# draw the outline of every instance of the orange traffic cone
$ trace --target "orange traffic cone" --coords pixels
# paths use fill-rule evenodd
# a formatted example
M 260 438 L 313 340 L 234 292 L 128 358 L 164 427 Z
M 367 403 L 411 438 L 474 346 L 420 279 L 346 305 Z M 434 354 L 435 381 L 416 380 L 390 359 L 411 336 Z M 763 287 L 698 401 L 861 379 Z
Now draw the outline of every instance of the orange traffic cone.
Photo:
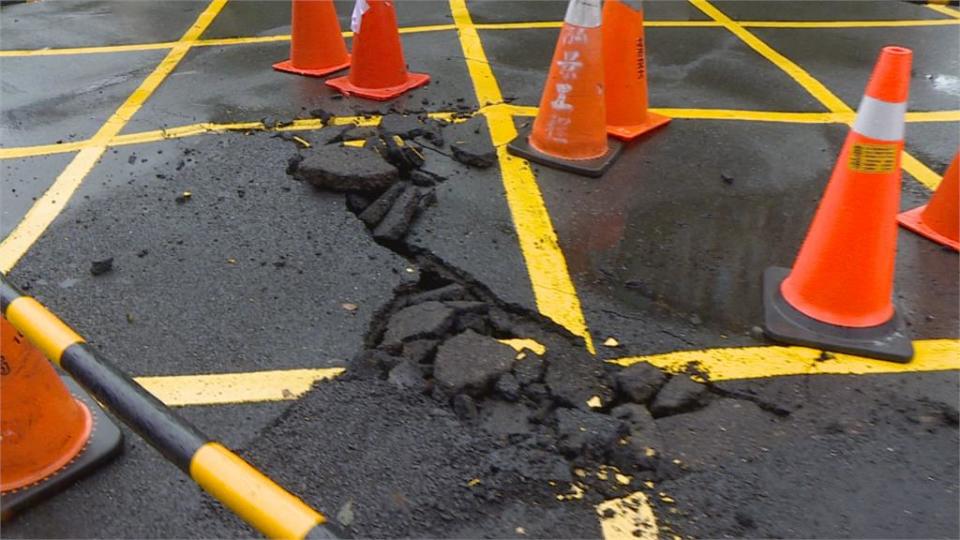
M 397 25 L 395 9 L 392 0 L 356 0 L 353 16 L 352 28 L 354 32 L 353 45 L 353 62 L 348 76 L 327 80 L 326 84 L 347 95 L 354 95 L 373 100 L 384 101 L 394 98 L 411 89 L 425 85 L 430 81 L 430 75 L 421 73 L 411 73 L 407 71 Z
M 0 356 L 2 363 L 0 382 L 0 492 L 3 520 L 26 506 L 61 489 L 116 453 L 121 443 L 120 432 L 95 405 L 87 405 L 75 398 L 44 356 L 4 318 L 0 315 Z M 76 395 L 83 395 L 71 380 Z
M 907 363 L 913 356 L 912 344 L 904 332 L 904 323 L 895 310 L 892 299 L 897 228 L 895 219 L 899 203 L 904 124 L 912 57 L 911 50 L 900 47 L 884 47 L 871 77 L 851 131 L 848 135 L 793 269 L 769 268 L 764 274 L 765 330 L 771 339 Z
M 612 164 L 622 148 L 619 142 L 607 140 L 605 94 L 600 0 L 570 0 L 541 99 L 538 113 L 530 130 L 524 130 L 507 146 L 510 153 L 538 163 L 586 176 L 599 177 Z
M 960 167 L 957 162 L 960 158 L 959 151 L 945 173 L 940 185 L 931 198 L 928 204 L 900 214 L 898 218 L 901 225 L 908 229 L 933 241 L 960 251 Z
M 648 108 L 647 75 L 643 29 L 644 14 L 641 0 L 606 0 L 603 9 L 603 51 L 605 78 L 607 131 L 611 135 L 624 140 L 632 140 L 654 129 L 669 123 L 670 118 L 650 112 Z
M 290 59 L 273 65 L 276 70 L 303 75 L 319 77 L 344 69 L 350 65 L 350 60 L 340 28 L 334 5 L 332 0 L 292 0 L 292 32 L 290 52 Z

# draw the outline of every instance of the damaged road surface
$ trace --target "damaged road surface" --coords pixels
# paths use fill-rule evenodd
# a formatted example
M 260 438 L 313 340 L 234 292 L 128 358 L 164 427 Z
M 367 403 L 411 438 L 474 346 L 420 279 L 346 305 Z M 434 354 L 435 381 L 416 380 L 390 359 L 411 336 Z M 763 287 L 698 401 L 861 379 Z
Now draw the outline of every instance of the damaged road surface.
M 493 138 L 529 125 L 567 2 L 430 2 L 397 3 L 408 68 L 432 74 L 432 83 L 385 104 L 339 97 L 319 80 L 275 72 L 269 66 L 288 55 L 290 7 L 286 2 L 228 2 L 82 179 L 62 211 L 9 271 L 9 279 L 71 324 L 96 348 L 190 420 L 356 538 L 954 538 L 960 535 L 959 372 L 946 364 L 859 368 L 858 360 L 816 351 L 796 352 L 797 369 L 776 371 L 794 351 L 772 346 L 758 327 L 760 272 L 771 263 L 787 264 L 797 249 L 845 132 L 800 85 L 692 2 L 650 3 L 647 15 L 651 103 L 679 111 L 669 127 L 631 146 L 603 179 L 585 179 L 507 158 Z M 4 59 L 3 236 L 37 216 L 28 212 L 93 134 L 166 53 L 137 43 L 176 41 L 207 4 L 184 2 L 161 6 L 98 1 L 52 9 L 48 1 L 3 6 L 5 48 L 16 58 Z M 2 527 L 9 538 L 247 538 L 256 534 L 128 430 L 123 454 L 115 462 Z M 834 39 L 872 52 L 877 38 L 950 42 L 957 27 L 943 11 L 907 2 L 805 2 L 787 7 L 759 2 L 709 2 L 735 20 L 798 19 L 796 28 L 742 26 L 832 81 L 866 77 L 835 58 Z M 958 325 L 956 255 L 901 232 L 896 291 L 919 351 L 955 351 Z M 914 81 L 923 123 L 911 124 L 907 145 L 921 161 L 940 172 L 959 142 L 954 125 L 938 119 L 960 104 L 934 84 L 957 64 L 945 47 L 923 54 Z M 50 30 L 55 48 L 123 44 L 126 49 L 21 54 L 52 21 L 67 14 L 83 31 Z M 63 79 L 61 87 L 95 89 L 75 96 L 34 78 L 33 60 Z M 904 176 L 904 207 L 926 202 L 930 189 Z M 102 14 L 118 17 L 144 36 L 116 32 Z M 353 2 L 336 2 L 342 28 L 349 28 Z M 491 69 L 490 79 L 477 80 L 468 62 Z M 748 119 L 708 117 L 712 109 Z

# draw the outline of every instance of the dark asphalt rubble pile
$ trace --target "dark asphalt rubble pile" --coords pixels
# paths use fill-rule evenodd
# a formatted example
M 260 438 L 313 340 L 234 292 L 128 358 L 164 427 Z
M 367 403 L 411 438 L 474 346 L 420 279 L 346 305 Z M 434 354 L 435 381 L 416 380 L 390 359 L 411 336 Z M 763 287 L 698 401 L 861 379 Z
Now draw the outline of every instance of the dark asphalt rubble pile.
M 349 125 L 325 129 L 311 148 L 301 150 L 290 159 L 287 173 L 318 188 L 347 193 L 348 208 L 360 217 L 379 242 L 397 242 L 403 238 L 419 213 L 436 201 L 434 186 L 447 179 L 430 166 L 432 161 L 438 159 L 452 159 L 469 167 L 488 168 L 496 162 L 496 152 L 480 129 L 481 118 L 469 119 L 457 127 L 458 132 L 472 135 L 450 142 L 448 151 L 444 133 L 448 123 L 432 119 L 425 115 L 395 113 L 386 114 L 378 127 Z M 344 146 L 341 142 L 363 140 L 364 147 Z M 316 114 L 329 121 L 329 115 L 315 110 Z
M 390 388 L 421 406 L 445 411 L 473 438 L 473 444 L 490 445 L 479 460 L 471 458 L 469 474 L 477 477 L 467 496 L 487 500 L 522 500 L 530 495 L 515 491 L 517 480 L 547 494 L 541 498 L 580 505 L 592 523 L 594 505 L 650 487 L 647 482 L 682 477 L 682 463 L 666 457 L 655 419 L 703 408 L 713 396 L 708 387 L 686 375 L 669 375 L 645 363 L 624 369 L 602 363 L 585 350 L 584 343 L 542 316 L 501 302 L 483 284 L 434 256 L 402 241 L 417 215 L 438 203 L 433 186 L 447 179 L 433 172 L 430 160 L 453 159 L 469 167 L 486 168 L 496 163 L 496 155 L 478 118 L 452 125 L 457 133 L 447 152 L 444 131 L 451 127 L 423 116 L 387 114 L 378 127 L 345 126 L 324 130 L 315 142 L 292 158 L 287 173 L 320 189 L 344 192 L 347 207 L 364 223 L 376 241 L 408 259 L 420 272 L 419 282 L 402 285 L 374 319 L 365 341 L 366 349 L 352 359 L 346 376 L 332 386 L 376 384 L 379 389 Z M 407 528 L 381 530 L 373 521 L 356 524 L 359 534 L 407 534 Z M 547 348 L 539 353 L 499 341 L 531 338 Z M 362 139 L 365 147 L 342 146 L 339 142 Z M 427 520 L 414 528 L 421 532 L 437 525 Z M 429 413 L 420 421 L 435 422 Z M 548 537 L 560 532 L 547 527 Z M 447 502 L 455 508 L 464 501 Z
M 640 364 L 623 369 L 602 363 L 587 353 L 578 340 L 527 314 L 501 304 L 471 284 L 458 282 L 446 272 L 422 268 L 421 281 L 409 291 L 401 291 L 383 315 L 376 319 L 368 337 L 368 348 L 351 360 L 349 378 L 386 380 L 401 391 L 426 395 L 451 408 L 462 421 L 502 438 L 503 442 L 533 451 L 561 455 L 573 466 L 592 469 L 609 464 L 642 480 L 672 477 L 682 472 L 673 461 L 664 458 L 654 419 L 699 409 L 711 399 L 709 388 L 685 375 L 671 376 L 650 365 Z M 518 351 L 498 340 L 531 338 L 547 347 L 542 356 L 525 347 Z M 611 485 L 601 491 L 611 496 Z

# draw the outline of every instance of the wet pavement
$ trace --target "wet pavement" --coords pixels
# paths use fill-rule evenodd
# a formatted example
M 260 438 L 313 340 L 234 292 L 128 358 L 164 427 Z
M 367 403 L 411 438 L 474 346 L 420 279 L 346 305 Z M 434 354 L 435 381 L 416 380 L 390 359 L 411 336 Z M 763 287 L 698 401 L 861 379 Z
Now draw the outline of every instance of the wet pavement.
M 493 337 L 533 338 L 547 345 L 546 364 L 571 366 L 568 384 L 582 383 L 584 362 L 602 371 L 600 360 L 702 350 L 706 366 L 714 348 L 773 346 L 750 330 L 761 322 L 760 277 L 766 266 L 792 263 L 848 127 L 815 115 L 831 112 L 819 97 L 692 2 L 647 2 L 647 43 L 651 107 L 677 110 L 671 124 L 631 145 L 603 179 L 589 179 L 534 165 L 537 191 L 508 194 L 501 162 L 482 170 L 451 160 L 451 143 L 489 141 L 497 113 L 479 102 L 475 77 L 452 12 L 459 2 L 398 2 L 398 17 L 409 70 L 431 73 L 432 83 L 388 103 L 339 98 L 320 81 L 271 71 L 288 53 L 289 3 L 230 0 L 175 67 L 132 115 L 49 227 L 9 272 L 13 281 L 44 303 L 132 376 L 165 376 L 355 366 L 349 359 L 376 347 L 394 355 L 381 334 L 405 301 L 447 285 L 462 286 L 484 314 L 454 303 L 457 323 L 419 341 L 431 350 L 418 367 L 432 378 L 435 346 L 468 328 Z M 633 491 L 647 494 L 663 537 L 949 537 L 959 534 L 957 369 L 894 374 L 808 375 L 712 381 L 703 396 L 646 424 L 643 443 L 657 450 L 658 466 L 636 465 L 625 484 L 584 481 L 610 464 L 596 455 L 571 455 L 560 418 L 569 404 L 534 395 L 546 384 L 559 397 L 563 374 L 546 374 L 513 395 L 502 388 L 474 396 L 479 416 L 464 415 L 461 402 L 429 390 L 419 394 L 361 372 L 279 401 L 179 407 L 181 414 L 361 537 L 595 537 L 606 534 L 594 506 Z M 0 235 L 7 238 L 84 145 L 154 69 L 175 42 L 208 6 L 202 2 L 146 3 L 41 1 L 2 6 L 3 50 L 92 47 L 97 50 L 3 54 L 0 93 Z M 915 49 L 909 112 L 931 111 L 908 122 L 906 150 L 938 175 L 960 146 L 960 16 L 911 2 L 716 2 L 710 3 L 817 80 L 849 107 L 856 108 L 879 47 L 894 42 Z M 444 145 L 422 144 L 426 169 L 441 178 L 404 240 L 378 242 L 350 208 L 350 196 L 315 188 L 286 174 L 290 157 L 312 152 L 290 136 L 320 145 L 343 128 L 319 128 L 318 115 L 373 122 L 388 112 L 475 114 L 481 118 L 443 128 Z M 128 431 L 124 455 L 97 475 L 3 527 L 9 537 L 246 537 L 250 531 Z M 488 65 L 506 102 L 535 108 L 557 35 L 560 21 L 566 2 L 508 1 L 468 2 Z M 958 255 L 903 230 L 898 237 L 896 300 L 915 340 L 958 339 Z M 568 279 L 598 355 L 591 357 L 536 290 Z M 523 252 L 529 206 L 544 208 L 565 268 L 543 268 L 538 253 Z M 931 190 L 905 172 L 901 208 L 926 202 Z M 195 124 L 252 123 L 297 130 L 281 133 L 259 126 L 209 134 Z M 617 384 L 597 383 L 616 396 L 591 415 L 599 423 L 625 400 Z M 113 256 L 114 272 L 93 277 L 90 263 Z M 348 29 L 352 2 L 336 2 L 342 28 Z M 887 22 L 932 21 L 924 27 Z

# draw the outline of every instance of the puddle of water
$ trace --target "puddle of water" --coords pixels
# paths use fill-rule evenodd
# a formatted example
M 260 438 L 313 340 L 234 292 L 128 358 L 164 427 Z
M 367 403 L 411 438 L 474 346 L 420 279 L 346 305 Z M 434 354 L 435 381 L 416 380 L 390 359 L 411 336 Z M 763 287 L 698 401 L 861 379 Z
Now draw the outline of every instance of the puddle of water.
M 935 90 L 955 96 L 960 96 L 960 77 L 949 75 L 939 74 L 932 77 L 933 86 Z

